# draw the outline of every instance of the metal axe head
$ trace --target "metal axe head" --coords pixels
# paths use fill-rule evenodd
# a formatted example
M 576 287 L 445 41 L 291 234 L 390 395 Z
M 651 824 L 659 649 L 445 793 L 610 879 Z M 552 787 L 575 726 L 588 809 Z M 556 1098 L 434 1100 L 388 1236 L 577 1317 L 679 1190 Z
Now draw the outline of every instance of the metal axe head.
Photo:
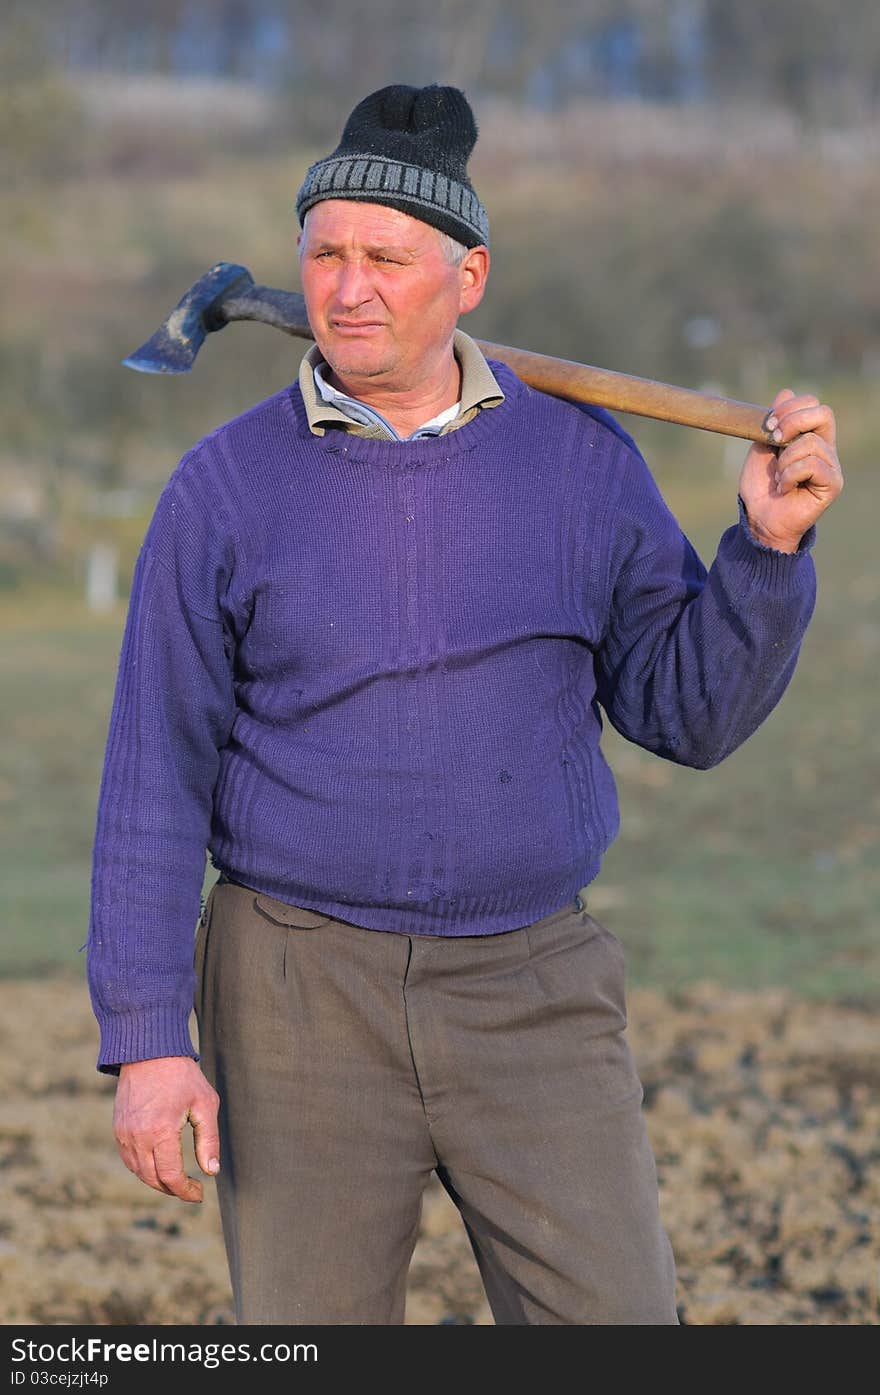
M 693 426 L 772 445 L 766 428 L 767 408 L 734 401 L 586 365 L 569 362 L 478 340 L 477 345 L 485 355 L 505 362 L 531 387 L 569 400 Z M 176 373 L 189 371 L 206 335 L 237 319 L 261 321 L 295 337 L 314 338 L 303 294 L 256 285 L 247 268 L 237 264 L 221 262 L 200 278 L 184 296 L 157 332 L 122 363 L 141 372 Z
M 165 373 L 180 373 L 189 371 L 207 334 L 223 328 L 227 324 L 220 307 L 232 291 L 243 292 L 254 286 L 250 272 L 243 266 L 221 261 L 215 265 L 189 289 L 157 331 L 138 349 L 122 361 L 124 365 L 142 372 Z

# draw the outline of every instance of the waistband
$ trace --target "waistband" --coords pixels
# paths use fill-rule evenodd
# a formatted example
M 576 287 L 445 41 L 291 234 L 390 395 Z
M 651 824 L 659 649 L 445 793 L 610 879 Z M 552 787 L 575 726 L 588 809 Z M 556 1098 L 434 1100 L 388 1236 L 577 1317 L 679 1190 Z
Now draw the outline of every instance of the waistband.
M 587 910 L 586 888 L 582 888 L 569 905 L 568 909 L 577 913 Z M 260 894 L 257 889 L 249 887 L 244 883 L 233 877 L 224 871 L 220 871 L 216 884 L 230 883 L 252 891 L 256 894 Z M 507 933 L 502 930 L 495 933 Z M 558 910 L 553 914 L 559 914 Z M 563 906 L 562 910 L 567 909 Z

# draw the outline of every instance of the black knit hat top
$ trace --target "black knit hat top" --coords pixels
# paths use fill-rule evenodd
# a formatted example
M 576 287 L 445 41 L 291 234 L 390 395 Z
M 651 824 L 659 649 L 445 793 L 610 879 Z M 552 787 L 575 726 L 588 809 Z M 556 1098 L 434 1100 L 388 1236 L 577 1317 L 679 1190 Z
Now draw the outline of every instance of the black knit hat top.
M 424 221 L 469 247 L 488 244 L 488 217 L 468 178 L 466 164 L 477 138 L 477 128 L 468 100 L 460 89 L 433 85 L 421 88 L 393 84 L 369 95 L 356 106 L 346 123 L 341 140 L 334 153 L 310 166 L 297 196 L 296 209 L 301 224 L 308 209 L 323 199 L 348 199 L 387 205 Z

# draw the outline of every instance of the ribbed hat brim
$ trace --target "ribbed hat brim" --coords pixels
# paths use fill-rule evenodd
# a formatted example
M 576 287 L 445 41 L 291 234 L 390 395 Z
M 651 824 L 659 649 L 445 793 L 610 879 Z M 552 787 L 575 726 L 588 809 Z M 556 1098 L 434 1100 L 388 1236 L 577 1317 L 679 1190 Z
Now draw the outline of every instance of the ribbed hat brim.
M 434 226 L 469 247 L 489 243 L 489 220 L 485 209 L 470 185 L 446 175 L 386 157 L 365 152 L 328 157 L 312 165 L 307 172 L 296 199 L 296 211 L 301 224 L 307 210 L 322 199 L 337 198 L 376 203 L 396 208 Z

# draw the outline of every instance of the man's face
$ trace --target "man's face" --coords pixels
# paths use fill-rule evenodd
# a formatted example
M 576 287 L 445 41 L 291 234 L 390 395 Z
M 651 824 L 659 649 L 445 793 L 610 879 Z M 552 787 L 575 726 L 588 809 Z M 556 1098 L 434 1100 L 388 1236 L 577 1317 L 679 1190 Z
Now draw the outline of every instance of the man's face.
M 323 200 L 310 209 L 299 242 L 302 285 L 309 321 L 320 351 L 338 379 L 352 392 L 359 386 L 381 386 L 403 391 L 417 388 L 448 364 L 452 337 L 458 317 L 480 302 L 489 262 L 486 248 L 471 249 L 460 266 L 453 266 L 445 259 L 439 235 L 433 227 L 387 206 L 344 200 Z

